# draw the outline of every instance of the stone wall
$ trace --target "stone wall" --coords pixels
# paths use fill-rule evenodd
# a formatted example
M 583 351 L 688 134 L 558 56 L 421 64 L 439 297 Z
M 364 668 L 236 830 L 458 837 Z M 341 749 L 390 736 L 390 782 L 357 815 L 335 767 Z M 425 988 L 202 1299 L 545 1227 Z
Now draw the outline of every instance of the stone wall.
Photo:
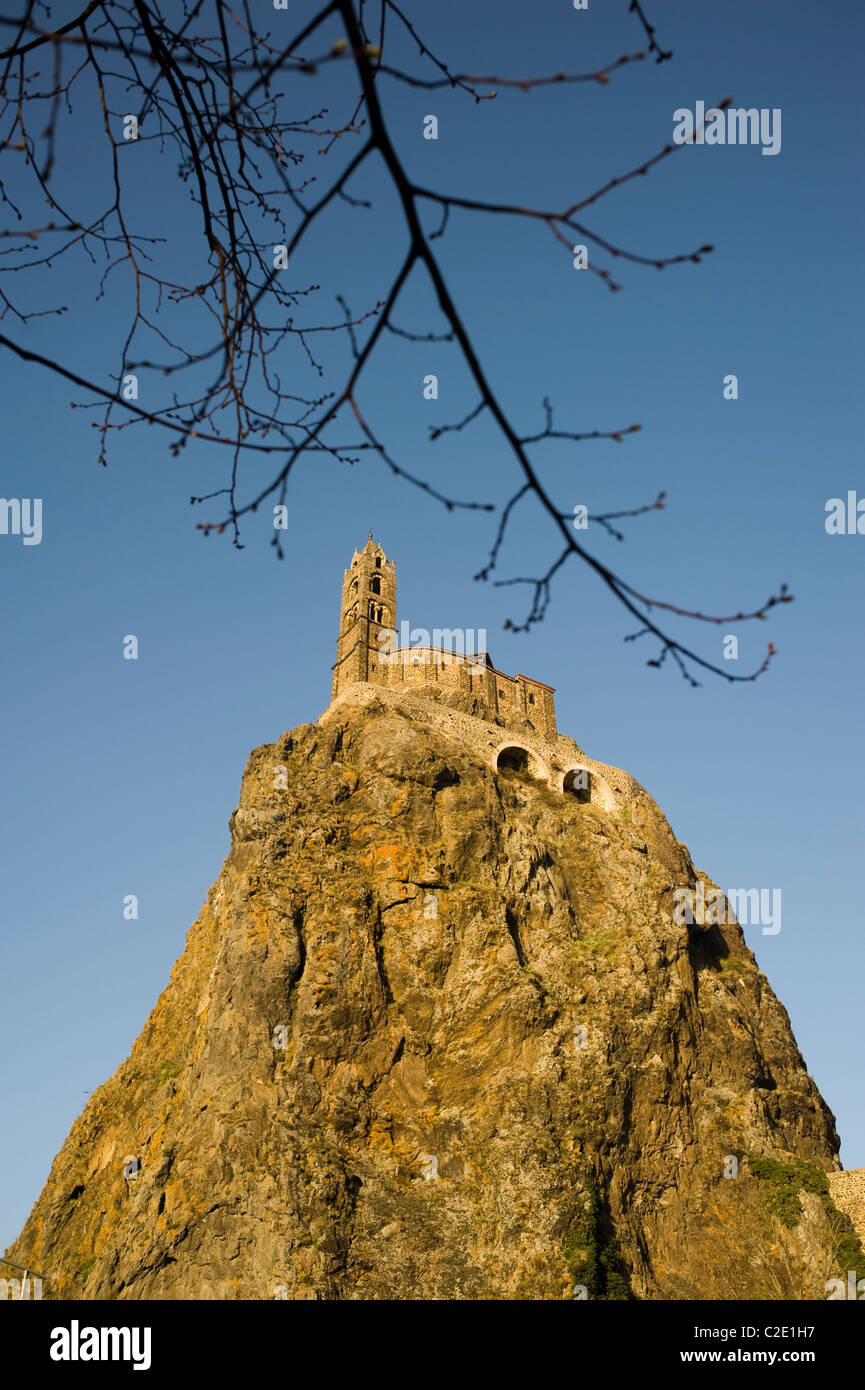
M 369 671 L 369 683 L 393 689 L 432 689 L 434 699 L 439 692 L 461 694 L 475 698 L 493 718 L 499 716 L 510 722 L 517 718 L 530 721 L 544 738 L 556 737 L 556 727 L 552 688 L 522 675 L 512 677 L 498 671 L 483 659 L 475 660 L 460 653 L 427 646 L 404 646 L 388 653 L 383 653 Z M 352 681 L 340 682 L 340 690 Z M 357 674 L 355 680 L 364 678 Z
M 828 1178 L 831 1196 L 836 1206 L 849 1216 L 861 1241 L 865 1244 L 865 1167 L 828 1174 Z M 865 1277 L 865 1270 L 857 1271 L 858 1278 Z
M 588 800 L 607 812 L 626 814 L 635 807 L 642 813 L 635 817 L 637 823 L 646 816 L 657 816 L 666 824 L 663 814 L 643 787 L 627 772 L 589 758 L 575 741 L 561 734 L 547 739 L 535 731 L 469 715 L 433 697 L 427 685 L 426 693 L 420 694 L 426 682 L 418 681 L 418 690 L 412 689 L 410 676 L 406 684 L 390 688 L 368 682 L 357 682 L 345 688 L 320 716 L 318 724 L 325 724 L 347 706 L 364 706 L 376 700 L 442 732 L 495 770 L 501 752 L 507 748 L 523 748 L 534 762 L 535 768 L 553 790 L 562 791 L 565 779 L 570 770 L 583 769 L 589 773 Z

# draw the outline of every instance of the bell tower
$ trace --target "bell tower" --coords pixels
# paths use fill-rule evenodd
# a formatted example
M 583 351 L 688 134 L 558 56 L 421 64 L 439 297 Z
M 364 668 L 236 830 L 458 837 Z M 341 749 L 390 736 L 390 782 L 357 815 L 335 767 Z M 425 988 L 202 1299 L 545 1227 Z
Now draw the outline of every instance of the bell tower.
M 381 631 L 394 631 L 396 627 L 396 583 L 395 564 L 389 561 L 370 533 L 368 541 L 360 552 L 355 550 L 350 567 L 346 569 L 342 589 L 339 635 L 337 641 L 337 660 L 333 667 L 332 700 L 347 686 L 358 681 L 377 681 L 382 679 L 379 668 L 383 644 L 377 639 Z

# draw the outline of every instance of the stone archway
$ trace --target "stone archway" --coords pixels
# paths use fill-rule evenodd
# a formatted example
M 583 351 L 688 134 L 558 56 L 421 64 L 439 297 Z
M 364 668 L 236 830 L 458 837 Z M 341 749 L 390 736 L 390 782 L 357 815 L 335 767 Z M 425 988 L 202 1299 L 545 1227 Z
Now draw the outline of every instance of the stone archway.
M 518 746 L 514 745 L 503 748 L 497 756 L 496 763 L 497 770 L 504 769 L 527 773 L 529 765 L 529 756 L 528 751 Z
M 564 796 L 571 797 L 583 804 L 590 804 L 603 811 L 614 812 L 619 808 L 620 803 L 605 777 L 596 771 L 592 771 L 584 765 L 576 764 L 566 770 L 564 774 L 557 774 L 557 786 Z
M 574 767 L 564 774 L 562 788 L 563 793 L 572 796 L 578 803 L 585 804 L 592 802 L 592 775 L 589 770 L 583 767 Z
M 514 771 L 538 780 L 548 780 L 549 772 L 542 759 L 531 750 L 520 744 L 509 742 L 500 746 L 495 752 L 493 765 L 496 771 Z

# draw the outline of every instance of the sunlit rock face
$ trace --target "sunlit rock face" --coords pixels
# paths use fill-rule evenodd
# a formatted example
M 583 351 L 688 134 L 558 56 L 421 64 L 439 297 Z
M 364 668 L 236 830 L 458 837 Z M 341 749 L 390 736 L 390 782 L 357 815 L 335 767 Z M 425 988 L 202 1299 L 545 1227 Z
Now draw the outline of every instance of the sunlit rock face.
M 786 1016 L 734 922 L 710 926 L 676 922 L 674 890 L 697 884 L 697 873 L 654 802 L 630 780 L 627 804 L 578 798 L 521 768 L 497 767 L 461 738 L 390 703 L 338 707 L 251 754 L 232 824 L 232 849 L 169 979 L 128 1059 L 94 1095 L 73 1127 L 11 1257 L 45 1275 L 44 1297 L 108 1299 L 488 1299 L 819 1297 L 837 1266 L 837 1233 L 817 1181 L 779 1218 L 776 1183 L 753 1175 L 746 1156 L 805 1161 L 819 1177 L 838 1168 L 834 1121 L 806 1070 Z

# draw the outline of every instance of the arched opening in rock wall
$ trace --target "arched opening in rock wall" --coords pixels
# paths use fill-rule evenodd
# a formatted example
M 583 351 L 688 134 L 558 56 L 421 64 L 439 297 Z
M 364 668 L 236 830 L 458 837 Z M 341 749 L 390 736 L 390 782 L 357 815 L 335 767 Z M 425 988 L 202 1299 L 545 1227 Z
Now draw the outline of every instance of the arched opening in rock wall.
M 587 805 L 591 800 L 591 774 L 586 768 L 574 768 L 566 773 L 563 782 L 563 792 L 574 797 L 579 802 Z
M 514 744 L 509 744 L 497 751 L 495 765 L 496 771 L 515 772 L 538 781 L 549 781 L 549 770 L 541 758 L 524 747 Z
M 529 756 L 526 750 L 517 746 L 510 746 L 501 750 L 497 757 L 496 764 L 497 770 L 507 770 L 524 773 L 529 771 Z
M 492 764 L 496 771 L 517 773 L 537 781 L 550 782 L 550 770 L 543 758 L 525 746 L 514 743 L 501 745 L 495 752 Z

